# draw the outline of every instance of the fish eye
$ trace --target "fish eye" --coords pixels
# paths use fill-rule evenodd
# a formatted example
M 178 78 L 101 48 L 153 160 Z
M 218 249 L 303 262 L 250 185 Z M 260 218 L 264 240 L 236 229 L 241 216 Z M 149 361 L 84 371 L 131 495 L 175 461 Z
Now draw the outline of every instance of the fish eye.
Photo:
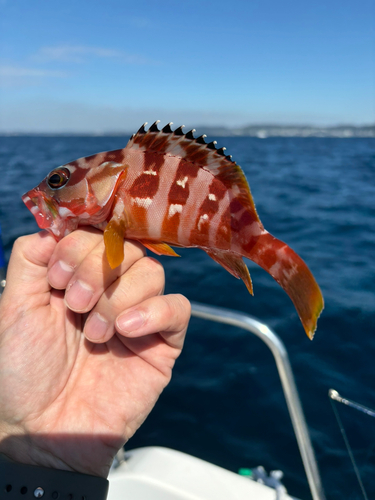
M 66 185 L 70 177 L 70 171 L 66 168 L 60 168 L 60 169 L 52 171 L 49 175 L 47 179 L 47 183 L 51 189 L 58 189 Z

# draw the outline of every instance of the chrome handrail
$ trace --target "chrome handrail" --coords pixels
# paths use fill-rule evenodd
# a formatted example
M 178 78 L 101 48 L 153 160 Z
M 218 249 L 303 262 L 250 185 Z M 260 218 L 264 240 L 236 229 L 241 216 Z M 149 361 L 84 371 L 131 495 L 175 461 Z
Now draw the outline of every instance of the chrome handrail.
M 280 338 L 267 325 L 252 317 L 246 314 L 218 307 L 192 302 L 192 316 L 203 319 L 231 325 L 248 330 L 260 338 L 270 349 L 274 357 L 278 371 L 287 405 L 299 448 L 311 493 L 314 500 L 325 500 L 325 496 L 316 460 L 309 434 L 305 418 L 303 412 L 286 348 Z

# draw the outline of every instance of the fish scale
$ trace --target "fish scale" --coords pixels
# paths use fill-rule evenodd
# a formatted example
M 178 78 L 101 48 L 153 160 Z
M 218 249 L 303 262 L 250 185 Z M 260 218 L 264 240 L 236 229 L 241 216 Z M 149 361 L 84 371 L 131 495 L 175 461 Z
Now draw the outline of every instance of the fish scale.
M 178 256 L 171 246 L 199 247 L 235 277 L 242 279 L 251 294 L 253 290 L 249 271 L 242 258 L 249 258 L 270 273 L 292 299 L 307 334 L 311 339 L 316 329 L 317 320 L 323 308 L 323 299 L 320 289 L 307 265 L 290 247 L 267 232 L 258 217 L 248 183 L 242 170 L 222 148 L 216 149 L 215 141 L 206 144 L 203 136 L 194 139 L 193 131 L 184 134 L 182 126 L 173 131 L 169 123 L 160 131 L 156 121 L 147 131 L 144 124 L 123 149 L 100 153 L 79 159 L 52 170 L 40 184 L 21 197 L 34 216 L 39 226 L 50 231 L 58 241 L 81 225 L 93 225 L 103 230 L 107 259 L 112 269 L 120 265 L 124 257 L 124 238 L 137 240 L 156 254 Z

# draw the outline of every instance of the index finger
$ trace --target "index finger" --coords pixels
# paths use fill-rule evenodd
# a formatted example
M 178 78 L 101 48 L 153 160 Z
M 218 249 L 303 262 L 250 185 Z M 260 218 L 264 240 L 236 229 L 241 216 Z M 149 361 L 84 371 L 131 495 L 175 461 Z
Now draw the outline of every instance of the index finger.
M 115 269 L 111 269 L 106 258 L 102 231 L 91 227 L 78 229 L 63 238 L 57 245 L 49 262 L 48 279 L 53 288 L 61 290 L 70 288 L 77 281 L 87 284 L 88 287 L 93 290 L 98 287 L 99 282 L 105 288 L 127 269 L 129 268 L 131 264 L 145 255 L 145 250 L 143 246 L 137 242 L 124 241 L 124 251 L 125 257 L 123 263 Z

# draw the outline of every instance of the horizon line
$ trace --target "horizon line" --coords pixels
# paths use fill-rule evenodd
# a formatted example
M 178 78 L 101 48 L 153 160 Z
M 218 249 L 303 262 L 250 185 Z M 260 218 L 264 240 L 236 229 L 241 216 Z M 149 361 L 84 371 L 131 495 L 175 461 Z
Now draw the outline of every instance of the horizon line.
M 298 129 L 302 130 L 307 129 L 319 131 L 327 130 L 350 129 L 356 130 L 361 129 L 375 129 L 375 123 L 360 124 L 340 123 L 328 125 L 320 125 L 296 123 L 292 124 L 266 122 L 264 123 L 258 123 L 239 126 L 228 126 L 220 124 L 214 125 L 207 125 L 203 124 L 194 126 L 197 129 L 210 131 L 210 129 L 216 131 L 220 130 L 238 133 L 250 129 L 285 129 Z M 60 135 L 64 136 L 69 135 L 97 136 L 126 135 L 131 135 L 135 132 L 125 129 L 121 130 L 117 129 L 111 130 L 52 130 L 37 130 L 33 131 L 29 130 L 0 130 L 0 136 L 18 135 L 23 136 L 48 135 Z M 183 127 L 189 130 L 189 126 Z

